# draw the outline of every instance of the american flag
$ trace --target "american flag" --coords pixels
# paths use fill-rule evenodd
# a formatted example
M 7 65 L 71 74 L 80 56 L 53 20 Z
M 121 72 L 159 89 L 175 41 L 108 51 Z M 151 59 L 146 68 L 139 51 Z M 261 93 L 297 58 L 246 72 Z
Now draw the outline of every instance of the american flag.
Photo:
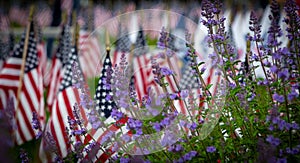
M 111 116 L 111 113 L 113 108 L 117 109 L 117 107 L 114 101 L 113 100 L 112 92 L 111 88 L 106 87 L 104 83 L 104 81 L 109 82 L 109 77 L 106 75 L 109 74 L 112 69 L 112 65 L 110 57 L 108 52 L 105 58 L 102 70 L 101 76 L 98 83 L 96 90 L 95 98 L 96 104 L 96 108 L 98 111 L 100 116 L 102 116 L 105 120 L 104 119 L 104 124 L 109 125 L 108 127 L 104 129 L 93 130 L 92 129 L 90 134 L 93 138 L 93 140 L 86 139 L 86 140 L 91 141 L 97 140 L 96 141 L 101 143 L 102 139 L 106 136 L 112 132 L 116 133 L 120 133 L 120 132 L 124 133 L 128 131 L 125 126 L 124 126 L 120 128 L 120 126 L 115 124 L 124 124 L 127 122 L 127 118 L 122 118 L 121 120 L 117 121 Z M 105 148 L 105 152 L 101 151 L 100 149 L 96 155 L 98 159 L 94 161 L 99 162 L 106 162 L 114 153 L 112 150 L 113 144 L 109 144 L 104 146 Z
M 75 119 L 72 110 L 73 106 L 80 100 L 79 94 L 79 90 L 73 87 L 74 82 L 72 67 L 75 64 L 79 65 L 78 59 L 77 50 L 76 46 L 71 49 L 71 54 L 69 59 L 66 65 L 65 64 L 66 68 L 60 84 L 59 91 L 57 97 L 52 106 L 52 111 L 51 116 L 47 124 L 45 131 L 50 133 L 53 137 L 56 143 L 58 150 L 58 155 L 62 158 L 66 157 L 68 152 L 71 148 L 71 144 L 69 144 L 68 136 L 66 132 L 66 127 L 68 127 L 68 115 L 71 119 Z M 46 144 L 45 140 L 43 138 L 40 148 L 40 157 L 42 160 L 45 159 L 45 154 L 43 150 Z M 80 112 L 81 116 L 85 122 L 85 127 L 87 124 L 87 119 L 84 110 L 80 106 Z M 80 78 L 83 80 L 83 77 Z M 52 158 L 53 160 L 53 155 Z
M 108 83 L 110 83 L 108 76 L 108 74 L 111 74 L 112 70 L 112 65 L 109 54 L 107 54 L 105 59 L 104 62 L 100 79 L 99 80 L 95 95 L 96 103 L 96 108 L 98 111 L 100 116 L 107 118 L 109 118 L 113 108 L 116 108 L 116 105 L 112 98 L 108 99 L 106 98 L 108 97 L 112 97 L 113 95 L 112 91 L 111 89 L 106 87 L 105 85 L 106 81 Z M 105 83 L 104 81 L 105 79 Z
M 41 42 L 37 44 L 37 51 L 39 59 L 42 72 L 43 76 L 43 79 L 46 80 L 47 80 L 47 76 L 50 70 L 50 64 L 47 59 L 46 47 L 44 42 Z M 45 86 L 45 82 L 44 80 L 44 84 Z M 48 80 L 49 82 L 49 79 Z
M 133 66 L 134 73 L 133 75 L 134 83 L 137 94 L 139 100 L 141 100 L 143 96 L 147 94 L 148 81 L 148 77 L 151 75 L 152 71 L 152 69 L 150 63 L 150 59 L 149 55 L 147 55 L 149 51 L 149 48 L 146 41 L 143 30 L 140 26 L 140 29 L 138 33 L 136 42 L 134 46 L 135 48 L 133 52 L 134 54 L 133 63 L 131 63 Z
M 194 98 L 197 98 L 197 93 L 199 98 L 200 88 L 200 82 L 198 77 L 196 77 L 191 66 L 191 61 L 188 61 L 184 66 L 182 70 L 182 77 L 180 80 L 179 85 L 182 91 L 183 90 L 188 90 L 193 91 L 196 97 Z M 186 100 L 184 99 L 182 100 L 180 100 L 177 104 L 181 109 L 182 114 L 188 115 L 188 109 L 185 105 L 183 100 Z M 190 114 L 191 112 L 194 116 L 195 112 L 194 111 L 190 111 Z
M 47 26 L 49 26 L 52 20 L 52 12 L 50 8 L 51 7 L 49 7 L 45 5 L 41 5 L 36 13 L 35 17 L 37 21 L 37 24 L 44 27 Z
M 101 50 L 98 38 L 94 35 L 93 34 L 86 31 L 80 31 L 79 46 L 79 59 L 83 73 L 84 74 L 86 78 L 90 78 L 95 77 L 96 73 L 96 68 L 99 66 L 101 67 L 101 62 L 100 65 L 99 65 L 99 61 L 100 61 L 102 56 L 101 54 Z
M 96 6 L 94 10 L 94 16 L 95 14 L 94 18 L 95 28 L 97 28 L 101 26 L 103 23 L 104 25 L 104 22 L 110 18 L 111 18 L 112 14 L 110 10 L 108 10 L 101 6 Z
M 27 141 L 31 140 L 36 136 L 31 124 L 32 116 L 32 112 L 37 112 L 39 115 L 42 126 L 43 126 L 45 117 L 44 112 L 43 89 L 43 81 L 37 53 L 37 48 L 36 41 L 34 35 L 33 24 L 31 21 L 29 32 L 28 44 L 24 75 L 22 81 L 22 88 L 20 92 L 19 99 L 19 107 L 15 111 L 15 118 L 18 129 L 15 132 L 15 140 L 18 145 L 22 144 Z M 22 59 L 25 41 L 25 34 L 23 34 L 22 38 L 19 44 L 17 44 L 12 56 L 6 60 L 3 68 L 0 73 L 0 93 L 1 99 L 0 104 L 0 108 L 4 108 L 7 104 L 8 99 L 12 97 L 15 101 L 18 96 L 17 93 L 20 86 L 19 80 L 21 72 Z
M 14 22 L 19 24 L 23 26 L 26 26 L 28 18 L 28 10 L 20 7 L 18 6 L 12 6 L 9 11 L 9 14 L 8 15 L 11 22 Z
M 71 39 L 70 26 L 68 25 L 64 25 L 62 31 L 60 39 L 59 46 L 55 55 L 52 60 L 52 62 L 49 75 L 49 89 L 47 95 L 47 104 L 48 108 L 51 112 L 52 105 L 57 96 L 56 96 L 58 92 L 61 80 L 62 80 L 64 68 L 68 61 L 69 56 L 71 47 Z

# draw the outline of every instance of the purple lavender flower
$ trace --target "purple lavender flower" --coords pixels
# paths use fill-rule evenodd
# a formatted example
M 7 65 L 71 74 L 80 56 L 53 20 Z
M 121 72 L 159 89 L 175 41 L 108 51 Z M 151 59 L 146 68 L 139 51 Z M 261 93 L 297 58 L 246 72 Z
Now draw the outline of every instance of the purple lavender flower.
M 161 73 L 160 66 L 156 61 L 157 60 L 153 57 L 150 58 L 152 67 L 152 72 L 154 76 L 154 81 L 161 86 L 164 84 L 162 83 L 161 80 L 163 77 Z
M 278 158 L 276 162 L 277 163 L 287 163 L 287 159 L 285 158 Z
M 120 159 L 120 163 L 129 163 L 130 161 L 130 159 L 129 158 L 121 157 Z
M 200 70 L 201 74 L 204 74 L 205 70 L 206 72 L 206 67 L 202 67 Z
M 176 145 L 174 150 L 177 152 L 179 152 L 183 151 L 183 149 L 182 145 L 178 144 Z
M 62 158 L 61 157 L 57 155 L 54 159 L 54 162 L 59 163 L 63 163 L 64 162 Z
M 278 122 L 278 127 L 280 130 L 284 130 L 284 126 L 285 128 L 287 124 L 284 120 L 280 119 Z
M 168 116 L 164 118 L 160 123 L 161 126 L 167 126 L 171 124 L 171 121 L 170 116 L 169 118 Z
M 83 153 L 82 155 L 83 147 L 83 143 L 80 141 L 76 141 L 75 145 L 74 143 L 74 148 L 77 160 L 78 159 L 84 158 L 83 157 Z
M 249 20 L 250 28 L 249 26 L 250 32 L 251 30 L 254 34 L 253 38 L 252 36 L 249 36 L 249 40 L 252 41 L 258 41 L 256 42 L 262 41 L 261 32 L 261 25 L 259 23 L 258 18 L 255 12 L 253 10 L 250 14 L 250 22 Z
M 291 127 L 296 130 L 299 130 L 300 129 L 299 125 L 295 122 L 292 122 Z
M 292 88 L 291 92 L 288 94 L 288 100 L 291 101 L 294 99 L 297 99 L 295 98 L 299 97 L 299 93 L 294 89 L 296 88 Z
M 39 139 L 42 135 L 42 130 L 41 125 L 39 119 L 39 117 L 35 111 L 33 113 L 32 121 L 32 125 L 33 129 L 37 130 L 38 132 L 36 135 L 36 139 Z
M 173 73 L 173 71 L 166 67 L 161 67 L 160 70 L 162 75 L 167 76 L 174 74 Z
M 187 125 L 188 128 L 192 130 L 192 131 L 196 129 L 198 125 L 194 122 L 190 123 Z
M 37 113 L 34 111 L 32 115 L 33 116 L 32 119 L 32 125 L 35 130 L 37 130 L 41 129 L 40 123 L 38 117 Z
M 86 146 L 84 150 L 87 152 L 88 158 L 90 160 L 92 160 L 96 155 L 100 149 L 100 145 L 99 143 L 94 141 L 95 142 L 92 142 Z
M 270 69 L 272 73 L 277 73 L 278 71 L 278 69 L 276 65 L 273 65 L 273 67 L 272 65 Z
M 216 150 L 217 149 L 213 146 L 208 146 L 206 149 L 206 151 L 210 153 L 214 153 Z
M 84 135 L 88 132 L 84 129 L 78 129 L 80 130 L 75 130 L 72 132 L 74 136 L 76 135 L 80 135 L 78 136 L 83 135 Z
M 157 47 L 161 49 L 162 49 L 166 48 L 167 44 L 166 46 L 167 34 L 166 30 L 165 32 L 165 27 L 162 27 L 160 34 L 160 37 L 157 43 Z
M 188 97 L 189 93 L 189 91 L 187 90 L 181 90 L 180 93 L 181 98 L 184 99 Z
M 122 112 L 117 110 L 118 109 L 113 108 L 111 114 L 111 115 L 117 122 L 119 120 L 124 116 Z
M 293 148 L 291 154 L 295 155 L 299 153 L 300 150 L 297 148 Z
M 127 134 L 123 134 L 121 138 L 125 143 L 128 143 L 131 139 L 131 137 Z
M 178 98 L 177 94 L 173 93 L 172 92 L 169 96 L 171 100 L 174 100 Z
M 274 94 L 272 95 L 274 96 L 272 96 L 274 100 L 276 100 L 278 102 L 283 103 L 284 101 L 284 96 L 282 95 L 280 95 L 276 93 Z
M 284 69 L 278 72 L 278 77 L 284 80 L 287 80 L 289 78 L 290 74 L 288 69 L 286 68 L 284 68 Z
M 160 123 L 156 122 L 153 124 L 153 128 L 158 132 L 162 129 L 162 125 L 161 127 Z
M 184 161 L 188 161 L 193 160 L 191 159 L 197 155 L 197 152 L 195 151 L 191 151 L 187 153 L 183 156 Z
M 28 156 L 27 152 L 23 149 L 21 147 L 20 152 L 20 158 L 22 162 L 23 163 L 29 163 L 30 161 L 28 157 Z
M 96 114 L 98 114 L 93 108 L 88 114 L 88 120 L 91 124 L 93 129 L 97 129 L 96 130 L 104 125 L 102 121 L 97 117 L 100 117 Z
M 272 135 L 268 135 L 266 139 L 266 141 L 275 146 L 278 146 L 280 143 L 280 139 L 278 138 L 276 138 Z

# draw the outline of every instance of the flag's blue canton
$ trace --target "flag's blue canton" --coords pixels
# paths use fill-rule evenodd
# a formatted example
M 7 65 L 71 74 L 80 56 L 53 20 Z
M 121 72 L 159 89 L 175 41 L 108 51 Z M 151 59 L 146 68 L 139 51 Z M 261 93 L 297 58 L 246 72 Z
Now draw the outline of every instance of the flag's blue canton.
M 108 118 L 111 114 L 113 108 L 116 108 L 116 105 L 114 101 L 113 100 L 113 94 L 111 88 L 107 87 L 107 85 L 105 85 L 105 82 L 109 82 L 110 81 L 106 81 L 107 77 L 107 74 L 112 72 L 113 71 L 108 71 L 112 69 L 112 64 L 108 53 L 106 56 L 103 66 L 103 67 L 100 79 L 99 80 L 98 85 L 96 89 L 95 97 L 96 103 L 96 108 L 101 116 Z
M 62 63 L 62 64 L 64 67 L 67 63 L 71 53 L 70 54 L 71 44 L 71 39 L 70 26 L 68 25 L 64 25 L 62 32 L 61 37 L 59 42 L 60 44 L 57 51 L 56 56 Z
M 67 88 L 71 86 L 72 86 L 73 83 L 74 85 L 75 80 L 74 82 L 72 75 L 73 77 L 73 64 L 76 63 L 79 65 L 79 62 L 77 52 L 77 48 L 75 47 L 74 46 L 71 50 L 71 54 L 67 64 L 66 65 L 66 69 L 64 73 L 64 74 L 59 90 L 62 91 Z M 83 79 L 81 76 L 81 80 Z
M 34 35 L 33 23 L 31 23 L 31 26 L 28 41 L 27 53 L 25 67 L 25 73 L 26 73 L 35 68 L 38 66 L 38 59 L 37 52 L 36 41 Z M 23 56 L 23 49 L 25 41 L 25 34 L 23 34 L 21 39 L 20 43 L 16 45 L 16 49 L 14 50 L 13 57 L 20 58 L 24 57 Z
M 149 49 L 145 38 L 144 33 L 142 28 L 141 27 L 138 33 L 137 38 L 134 49 L 134 54 L 135 56 L 139 56 L 147 53 Z
M 121 34 L 121 30 L 119 26 L 119 31 L 118 38 L 116 42 L 116 50 L 120 52 L 129 52 L 131 48 L 131 42 L 128 36 L 128 32 L 126 31 L 123 32 L 123 34 Z
M 9 48 L 9 43 L 6 42 L 1 39 L 0 40 L 0 60 L 5 60 L 9 55 L 9 50 L 10 46 Z
M 177 51 L 178 50 L 175 45 L 175 38 L 176 38 L 173 34 L 169 33 L 168 43 L 167 48 L 171 49 L 173 51 Z
M 15 43 L 15 37 L 13 33 L 10 33 L 9 36 L 9 51 L 13 51 L 15 45 L 14 41 Z
M 198 78 L 194 74 L 192 67 L 190 66 L 191 64 L 190 57 L 187 62 L 183 68 L 183 74 L 181 79 L 179 85 L 181 89 L 186 89 L 190 88 L 191 89 L 196 88 L 200 88 L 200 82 Z

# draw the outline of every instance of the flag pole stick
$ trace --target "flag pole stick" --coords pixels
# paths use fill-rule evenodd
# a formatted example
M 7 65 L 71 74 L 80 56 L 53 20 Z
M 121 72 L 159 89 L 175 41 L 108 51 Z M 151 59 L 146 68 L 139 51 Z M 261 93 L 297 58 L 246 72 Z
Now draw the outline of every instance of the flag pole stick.
M 105 32 L 106 36 L 106 50 L 109 54 L 110 50 L 110 40 L 107 28 Z
M 79 24 L 77 22 L 77 15 L 75 11 L 73 11 L 72 14 L 72 24 L 71 24 L 73 28 L 73 39 L 74 37 L 73 41 L 73 45 L 77 47 L 78 43 L 77 44 L 79 37 L 79 32 L 78 27 L 79 29 Z
M 22 88 L 22 81 L 24 76 L 24 72 L 26 60 L 28 46 L 29 36 L 31 26 L 31 22 L 33 18 L 34 6 L 32 5 L 30 9 L 29 17 L 26 31 L 25 41 L 23 49 L 22 59 L 22 63 L 21 68 L 19 80 L 19 86 L 17 92 L 17 96 L 16 111 L 15 115 L 17 116 L 19 109 L 18 109 L 20 101 L 20 95 Z
M 66 10 L 65 9 L 62 13 L 62 24 L 67 24 L 68 22 L 68 15 Z
M 80 28 L 78 23 L 77 21 L 75 25 L 74 38 L 74 44 L 78 51 L 79 40 L 79 36 Z

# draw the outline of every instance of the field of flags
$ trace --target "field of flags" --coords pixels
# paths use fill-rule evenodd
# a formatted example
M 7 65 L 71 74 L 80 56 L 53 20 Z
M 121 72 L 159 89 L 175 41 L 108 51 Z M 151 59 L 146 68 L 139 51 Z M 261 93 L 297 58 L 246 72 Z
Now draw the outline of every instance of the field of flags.
M 92 6 L 82 6 L 80 10 L 72 11 L 73 1 L 62 0 L 58 6 L 65 12 L 65 16 L 59 25 L 54 28 L 58 31 L 50 50 L 48 49 L 47 28 L 51 25 L 53 10 L 46 6 L 35 6 L 27 10 L 14 6 L 5 14 L 0 14 L 0 27 L 2 31 L 0 41 L 0 102 L 1 118 L 8 117 L 10 126 L 8 136 L 3 141 L 8 142 L 5 147 L 16 150 L 33 141 L 36 146 L 25 150 L 31 151 L 34 158 L 33 162 L 55 162 L 66 161 L 71 151 L 80 150 L 81 155 L 78 160 L 89 160 L 93 162 L 113 162 L 111 158 L 116 157 L 115 143 L 99 145 L 114 134 L 132 138 L 138 130 L 134 131 L 122 124 L 132 124 L 131 119 L 124 117 L 117 119 L 119 111 L 117 107 L 128 108 L 127 104 L 122 102 L 121 95 L 116 95 L 114 89 L 127 84 L 126 90 L 133 89 L 138 103 L 147 103 L 147 98 L 154 94 L 159 95 L 167 92 L 175 98 L 172 104 L 178 113 L 191 116 L 198 116 L 202 110 L 194 110 L 190 112 L 187 104 L 191 101 L 175 100 L 182 97 L 182 90 L 191 90 L 197 102 L 194 106 L 205 107 L 204 97 L 199 96 L 202 92 L 200 85 L 204 83 L 212 94 L 216 94 L 220 90 L 217 86 L 222 79 L 214 65 L 213 48 L 207 44 L 209 30 L 201 22 L 201 8 L 200 3 L 194 3 L 181 8 L 179 4 L 168 5 L 164 3 L 152 4 L 145 3 L 144 11 L 139 10 L 135 3 L 119 3 L 125 6 L 113 9 L 101 4 L 92 4 Z M 247 63 L 247 34 L 251 32 L 249 26 L 250 10 L 238 10 L 227 7 L 222 14 L 226 17 L 225 26 L 226 31 L 236 48 L 237 59 L 241 60 L 240 66 Z M 187 56 L 188 50 L 185 43 L 186 31 L 190 33 L 190 42 L 196 50 L 197 62 L 204 62 L 201 70 L 203 81 L 194 76 L 195 71 L 191 66 L 193 60 Z M 262 37 L 266 38 L 271 22 L 268 17 L 271 12 L 271 8 L 268 4 L 264 10 L 258 10 L 261 14 Z M 166 72 L 174 75 L 167 75 L 164 79 L 168 84 L 163 88 L 158 84 L 154 68 L 157 63 L 162 68 L 166 68 Z M 160 49 L 159 41 L 166 32 L 168 39 L 166 43 L 168 50 Z M 16 21 L 24 32 L 20 35 L 15 35 L 11 27 Z M 107 127 L 98 127 L 104 124 L 92 123 L 94 118 L 100 118 Z M 263 72 L 262 68 L 257 68 L 254 73 L 263 79 Z M 288 45 L 288 38 L 282 37 L 280 47 Z M 77 148 L 78 143 L 87 144 L 87 147 Z M 284 20 L 285 13 L 281 12 L 280 23 Z M 241 128 L 236 128 L 235 134 L 239 135 Z M 286 24 L 279 23 L 280 27 L 286 28 Z M 120 83 L 110 83 L 110 80 L 120 81 Z M 121 75 L 125 69 L 128 76 Z M 132 114 L 125 108 L 124 113 Z M 257 60 L 253 65 L 260 65 Z M 256 52 L 257 48 L 250 49 Z M 283 31 L 284 36 L 288 33 Z M 238 72 L 243 75 L 243 71 Z

